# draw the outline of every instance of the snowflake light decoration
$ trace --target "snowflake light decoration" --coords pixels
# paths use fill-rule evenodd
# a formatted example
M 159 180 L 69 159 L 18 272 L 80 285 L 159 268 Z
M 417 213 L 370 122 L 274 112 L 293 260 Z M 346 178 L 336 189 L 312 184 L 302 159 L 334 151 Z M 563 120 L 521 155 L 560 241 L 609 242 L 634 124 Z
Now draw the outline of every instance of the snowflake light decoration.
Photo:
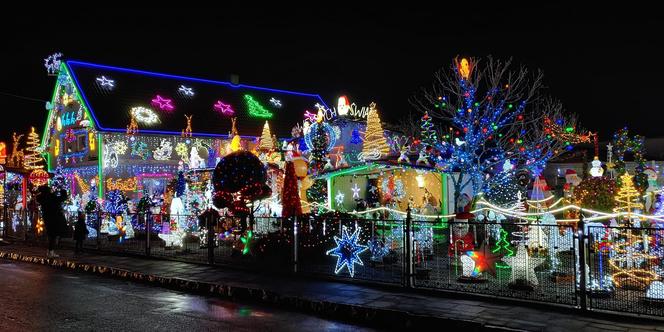
M 345 195 L 340 191 L 339 191 L 335 197 L 335 202 L 336 200 L 337 205 L 341 205 L 343 203 Z
M 269 100 L 274 106 L 279 108 L 283 106 L 282 105 L 281 101 L 273 97 Z
M 337 257 L 337 261 L 335 269 L 335 274 L 338 274 L 345 266 L 347 269 L 351 277 L 353 277 L 355 272 L 355 264 L 363 266 L 363 263 L 359 255 L 368 249 L 368 246 L 358 244 L 360 229 L 356 228 L 354 232 L 349 236 L 346 226 L 342 228 L 342 238 L 335 236 L 334 239 L 337 245 L 337 247 L 327 251 L 326 254 L 328 255 Z
M 354 183 L 353 187 L 351 189 L 353 193 L 352 195 L 353 199 L 359 199 L 360 188 L 358 187 L 357 183 Z

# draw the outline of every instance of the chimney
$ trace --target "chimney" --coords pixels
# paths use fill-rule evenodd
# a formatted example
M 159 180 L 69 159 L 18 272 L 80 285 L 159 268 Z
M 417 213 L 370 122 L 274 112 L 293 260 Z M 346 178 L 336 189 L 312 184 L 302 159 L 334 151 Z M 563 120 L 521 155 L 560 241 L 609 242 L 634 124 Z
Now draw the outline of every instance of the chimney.
M 239 85 L 239 75 L 237 74 L 231 74 L 230 77 L 230 82 L 234 85 Z

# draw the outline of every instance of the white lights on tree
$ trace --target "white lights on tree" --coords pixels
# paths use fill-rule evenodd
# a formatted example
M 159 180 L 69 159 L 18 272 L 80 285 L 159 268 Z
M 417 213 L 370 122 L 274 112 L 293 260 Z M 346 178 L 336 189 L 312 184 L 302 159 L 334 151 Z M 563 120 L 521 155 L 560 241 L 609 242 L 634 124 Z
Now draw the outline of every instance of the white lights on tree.
M 135 121 L 148 125 L 157 124 L 159 121 L 158 115 L 151 109 L 139 106 L 140 107 L 133 107 L 130 112 L 132 116 L 137 120 Z
M 503 164 L 503 172 L 508 172 L 513 170 L 514 168 L 514 166 L 509 159 L 506 159 L 504 163 Z
M 58 52 L 51 55 L 44 59 L 44 65 L 49 75 L 54 75 L 58 74 L 61 62 L 62 53 Z
M 595 156 L 593 161 L 591 163 L 592 166 L 589 172 L 590 172 L 591 176 L 596 177 L 600 177 L 602 176 L 604 171 L 601 166 L 601 162 L 598 157 L 599 156 Z
M 178 89 L 178 90 L 181 94 L 185 96 L 190 97 L 194 96 L 194 92 L 192 88 L 184 85 L 180 85 L 180 86 Z
M 351 189 L 353 193 L 352 196 L 353 199 L 359 199 L 360 189 L 356 182 Z
M 425 186 L 425 180 L 423 174 L 420 173 L 416 176 L 416 180 L 418 188 L 424 188 Z
M 111 90 L 112 89 L 115 87 L 115 81 L 107 78 L 104 76 L 100 76 L 102 77 L 97 77 L 96 80 L 100 87 Z
M 282 102 L 279 100 L 273 97 L 269 100 L 275 107 L 281 108 L 279 107 L 282 107 Z

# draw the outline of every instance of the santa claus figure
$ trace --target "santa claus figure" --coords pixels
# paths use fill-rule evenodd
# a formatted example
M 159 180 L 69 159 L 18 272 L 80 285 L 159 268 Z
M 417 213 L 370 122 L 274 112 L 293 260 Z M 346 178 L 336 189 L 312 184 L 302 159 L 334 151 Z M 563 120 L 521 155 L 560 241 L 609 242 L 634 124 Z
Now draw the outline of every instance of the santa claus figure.
M 571 169 L 567 169 L 565 173 L 565 176 L 566 182 L 563 188 L 565 195 L 565 197 L 570 198 L 572 197 L 574 190 L 575 187 L 578 186 L 581 181 L 581 179 L 577 174 L 577 172 Z
M 469 232 L 469 224 L 468 222 L 474 218 L 474 214 L 470 213 L 470 211 L 472 204 L 472 199 L 469 195 L 464 193 L 459 198 L 457 204 L 457 212 L 455 216 L 453 224 L 449 227 L 452 227 L 452 240 L 449 246 L 448 252 L 448 256 L 457 258 L 465 252 L 474 250 L 474 237 L 472 232 Z

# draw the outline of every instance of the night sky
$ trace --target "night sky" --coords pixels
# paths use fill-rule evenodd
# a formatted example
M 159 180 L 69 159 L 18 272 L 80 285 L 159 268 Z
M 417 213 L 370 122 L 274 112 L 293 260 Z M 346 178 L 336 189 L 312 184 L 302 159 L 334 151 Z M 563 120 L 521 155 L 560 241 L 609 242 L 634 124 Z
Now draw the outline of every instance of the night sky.
M 583 9 L 553 5 L 538 7 L 485 7 L 478 5 L 431 7 L 360 8 L 322 3 L 309 10 L 265 7 L 159 10 L 88 9 L 77 7 L 78 12 L 65 12 L 64 7 L 53 8 L 51 13 L 17 9 L 7 13 L 0 24 L 3 36 L 0 58 L 4 62 L 0 91 L 3 113 L 10 121 L 0 121 L 0 139 L 8 140 L 12 130 L 25 131 L 32 125 L 42 129 L 46 119 L 44 101 L 50 98 L 55 79 L 46 75 L 42 59 L 55 51 L 64 52 L 64 58 L 196 77 L 226 80 L 235 72 L 243 83 L 319 94 L 331 105 L 339 94 L 346 94 L 360 106 L 373 100 L 378 103 L 383 121 L 393 122 L 412 111 L 407 99 L 422 86 L 428 87 L 436 70 L 448 66 L 455 55 L 482 57 L 490 54 L 500 58 L 511 57 L 533 69 L 542 68 L 549 93 L 563 101 L 569 111 L 578 113 L 583 127 L 600 131 L 600 139 L 605 139 L 616 129 L 628 124 L 633 131 L 650 137 L 663 136 L 661 99 L 664 88 L 662 52 L 664 21 L 660 10 L 647 8 Z

